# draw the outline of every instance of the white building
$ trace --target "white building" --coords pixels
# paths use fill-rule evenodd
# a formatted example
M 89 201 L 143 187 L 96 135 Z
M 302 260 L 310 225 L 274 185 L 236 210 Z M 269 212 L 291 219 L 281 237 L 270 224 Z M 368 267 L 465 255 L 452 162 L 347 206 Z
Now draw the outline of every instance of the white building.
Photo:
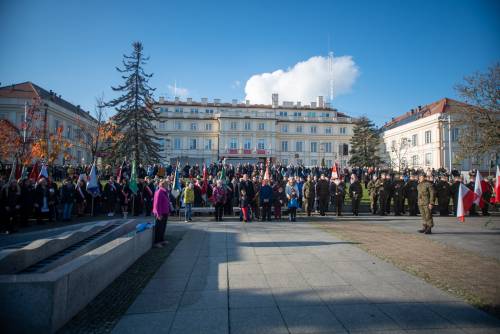
M 457 155 L 458 148 L 459 128 L 453 126 L 453 112 L 464 109 L 468 104 L 447 98 L 440 100 L 425 106 L 419 106 L 385 124 L 383 128 L 383 152 L 385 160 L 391 167 L 397 170 L 405 167 L 426 169 L 431 168 L 437 169 L 442 168 L 450 169 L 450 156 L 452 169 L 463 170 L 477 169 L 488 170 L 490 157 L 485 157 L 476 161 L 471 161 L 470 159 L 460 160 Z
M 88 112 L 81 109 L 79 105 L 76 106 L 65 100 L 54 92 L 52 90 L 48 91 L 31 82 L 22 83 L 0 87 L 0 119 L 8 120 L 11 124 L 20 129 L 24 120 L 25 108 L 26 104 L 30 105 L 34 103 L 34 99 L 39 100 L 39 110 L 43 117 L 40 126 L 46 129 L 45 134 L 46 138 L 55 133 L 60 126 L 63 130 L 62 135 L 65 139 L 73 145 L 69 149 L 70 161 L 63 161 L 63 154 L 62 153 L 54 163 L 61 164 L 64 162 L 71 163 L 91 163 L 91 153 L 87 145 L 83 145 L 81 126 L 89 130 L 96 126 L 96 121 Z
M 213 162 L 223 158 L 237 162 L 254 162 L 268 158 L 287 164 L 302 163 L 307 166 L 320 165 L 323 158 L 328 166 L 336 162 L 346 167 L 349 159 L 349 144 L 354 124 L 352 119 L 326 104 L 321 96 L 314 102 L 303 106 L 301 102 L 283 102 L 280 106 L 277 93 L 272 95 L 272 105 L 253 105 L 248 101 L 241 103 L 234 100 L 230 103 L 222 103 L 218 98 L 210 102 L 205 98 L 198 102 L 188 98 L 185 102 L 176 97 L 174 101 L 167 101 L 161 97 L 154 107 L 160 112 L 160 122 L 156 125 L 163 147 L 162 154 L 165 158 L 165 162 L 186 161 L 193 163 Z

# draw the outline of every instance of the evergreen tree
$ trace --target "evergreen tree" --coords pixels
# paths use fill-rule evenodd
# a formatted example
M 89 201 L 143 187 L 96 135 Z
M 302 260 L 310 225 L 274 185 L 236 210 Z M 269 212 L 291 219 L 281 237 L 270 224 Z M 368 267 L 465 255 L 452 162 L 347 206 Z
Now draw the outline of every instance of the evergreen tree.
M 375 167 L 382 163 L 381 159 L 377 154 L 380 142 L 380 134 L 371 121 L 366 117 L 361 117 L 356 123 L 353 131 L 353 135 L 351 139 L 351 158 L 349 162 L 350 166 L 367 167 Z
M 161 159 L 157 135 L 153 122 L 158 120 L 158 114 L 153 107 L 153 99 L 152 94 L 155 90 L 148 85 L 149 80 L 153 74 L 145 74 L 143 67 L 150 58 L 143 55 L 143 47 L 141 42 L 134 42 L 132 55 L 124 55 L 123 64 L 123 68 L 116 68 L 118 72 L 122 73 L 122 79 L 126 82 L 116 87 L 111 87 L 113 91 L 122 92 L 121 96 L 105 104 L 110 107 L 114 107 L 117 112 L 112 121 L 116 124 L 116 131 L 121 135 L 121 139 L 115 143 L 112 151 L 115 159 L 118 160 L 124 157 L 130 157 L 138 163 L 156 163 Z

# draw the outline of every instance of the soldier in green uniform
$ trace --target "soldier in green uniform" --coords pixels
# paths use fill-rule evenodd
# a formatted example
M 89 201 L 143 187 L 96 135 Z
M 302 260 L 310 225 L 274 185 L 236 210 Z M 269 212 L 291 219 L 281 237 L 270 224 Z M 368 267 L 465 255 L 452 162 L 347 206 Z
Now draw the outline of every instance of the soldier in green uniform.
M 442 174 L 439 181 L 435 184 L 437 198 L 438 202 L 440 216 L 449 216 L 449 205 L 451 193 L 450 183 L 449 185 L 448 180 L 448 174 Z
M 362 197 L 362 187 L 360 182 L 355 174 L 352 174 L 350 180 L 349 195 L 352 200 L 352 211 L 355 216 L 359 216 L 359 209 L 360 201 Z
M 378 193 L 376 189 L 377 176 L 373 174 L 372 180 L 369 181 L 367 187 L 368 193 L 370 197 L 370 209 L 372 214 L 376 214 L 377 212 Z
M 395 179 L 392 185 L 393 195 L 394 210 L 395 216 L 400 216 L 403 211 L 404 207 L 404 196 L 403 191 L 405 183 L 404 182 L 402 175 L 398 173 L 395 174 Z
M 418 193 L 417 189 L 418 183 L 417 178 L 417 174 L 413 173 L 412 173 L 409 180 L 407 182 L 404 187 L 404 195 L 408 201 L 408 205 L 409 215 L 412 216 L 416 216 L 418 212 L 418 203 L 417 205 Z
M 394 191 L 393 186 L 393 182 L 390 174 L 388 173 L 387 173 L 385 179 L 386 177 L 386 181 L 384 184 L 384 191 L 386 196 L 385 209 L 386 214 L 390 214 L 391 210 L 391 202 L 393 198 L 393 193 Z
M 307 216 L 311 216 L 311 212 L 313 211 L 315 196 L 316 196 L 315 189 L 315 185 L 313 182 L 312 176 L 309 175 L 306 182 L 305 182 L 303 186 L 304 208 L 307 214 Z
M 417 232 L 428 234 L 431 234 L 431 230 L 434 225 L 433 223 L 432 212 L 433 204 L 435 201 L 435 195 L 433 186 L 431 182 L 426 178 L 424 174 L 419 175 L 419 183 L 417 188 L 418 192 L 418 205 L 421 215 L 423 223 L 423 228 Z
M 458 198 L 460 185 L 462 182 L 462 177 L 459 175 L 455 175 L 453 184 L 450 187 L 450 192 L 452 197 L 453 207 L 454 216 L 458 215 L 457 214 L 458 202 Z
M 376 181 L 375 186 L 378 197 L 379 203 L 379 212 L 378 210 L 379 215 L 384 216 L 386 215 L 386 208 L 387 200 L 386 187 L 387 189 L 386 181 L 387 183 L 386 177 L 386 173 L 382 173 L 380 178 Z

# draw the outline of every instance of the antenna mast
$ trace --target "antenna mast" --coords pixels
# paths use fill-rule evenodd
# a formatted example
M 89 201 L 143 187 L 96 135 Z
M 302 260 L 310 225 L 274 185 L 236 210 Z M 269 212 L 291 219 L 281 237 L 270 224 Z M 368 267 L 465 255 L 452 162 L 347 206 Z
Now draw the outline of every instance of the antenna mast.
M 330 51 L 328 53 L 328 68 L 330 92 L 330 105 L 333 106 L 334 89 L 333 74 L 333 53 L 334 52 Z

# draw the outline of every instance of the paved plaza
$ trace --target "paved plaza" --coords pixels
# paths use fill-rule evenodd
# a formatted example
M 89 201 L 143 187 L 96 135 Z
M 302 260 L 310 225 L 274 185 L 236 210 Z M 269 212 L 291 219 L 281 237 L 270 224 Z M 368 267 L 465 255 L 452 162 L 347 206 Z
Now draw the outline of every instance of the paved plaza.
M 190 224 L 174 222 L 169 224 L 169 232 L 185 230 L 183 238 L 115 327 L 112 333 L 351 333 L 356 332 L 387 333 L 500 333 L 500 321 L 441 290 L 360 249 L 356 244 L 339 239 L 335 235 L 308 223 L 252 223 L 228 222 L 220 223 L 203 221 Z M 398 229 L 414 231 L 416 222 L 402 219 L 394 226 Z M 467 231 L 483 233 L 485 229 L 479 222 L 477 227 L 460 226 Z M 494 251 L 498 236 L 491 238 L 489 253 Z M 435 239 L 444 238 L 436 227 Z M 499 230 L 490 228 L 491 234 Z M 391 224 L 388 218 L 383 224 Z

